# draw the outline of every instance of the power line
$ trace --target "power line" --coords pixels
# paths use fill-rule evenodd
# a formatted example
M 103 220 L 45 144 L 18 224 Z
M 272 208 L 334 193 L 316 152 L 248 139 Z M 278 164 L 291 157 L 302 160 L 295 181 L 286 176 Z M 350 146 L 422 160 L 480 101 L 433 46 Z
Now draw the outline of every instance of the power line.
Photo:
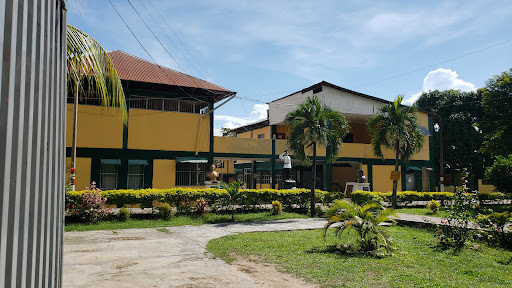
M 153 5 L 151 1 L 149 0 L 148 1 L 148 2 L 157 13 L 171 31 L 182 45 L 186 50 L 189 54 L 196 62 L 207 74 L 207 75 L 217 83 L 219 83 L 208 71 L 193 55 L 187 47 L 181 40 L 178 36 L 165 19 Z
M 511 39 L 486 47 L 469 53 L 453 58 L 434 64 L 430 65 L 420 68 L 407 72 L 393 76 L 379 80 L 367 83 L 357 86 L 353 88 L 357 88 L 374 84 L 393 79 L 407 75 L 413 73 L 440 65 L 449 62 L 480 52 L 512 41 Z
M 131 33 L 132 35 L 147 54 L 152 60 L 162 71 L 165 75 L 169 77 L 169 76 L 166 72 L 161 66 L 157 64 L 156 60 L 153 57 L 147 50 L 137 37 L 129 26 L 116 8 L 113 4 L 111 0 L 109 0 L 109 2 L 114 9 L 125 25 Z M 191 95 L 184 90 L 181 86 L 177 85 L 176 85 L 179 89 L 187 95 L 196 100 L 200 102 L 207 102 L 205 101 L 197 98 Z

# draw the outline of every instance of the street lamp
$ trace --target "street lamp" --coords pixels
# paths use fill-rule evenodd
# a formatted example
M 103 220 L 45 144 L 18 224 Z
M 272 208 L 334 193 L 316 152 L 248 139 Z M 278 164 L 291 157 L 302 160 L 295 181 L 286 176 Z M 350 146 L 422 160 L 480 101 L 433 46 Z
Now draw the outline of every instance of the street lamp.
M 440 141 L 440 192 L 444 192 L 444 173 L 443 154 L 443 144 L 441 126 L 442 128 L 442 119 L 443 118 L 439 117 L 439 123 L 434 124 L 434 128 L 435 132 L 439 133 Z

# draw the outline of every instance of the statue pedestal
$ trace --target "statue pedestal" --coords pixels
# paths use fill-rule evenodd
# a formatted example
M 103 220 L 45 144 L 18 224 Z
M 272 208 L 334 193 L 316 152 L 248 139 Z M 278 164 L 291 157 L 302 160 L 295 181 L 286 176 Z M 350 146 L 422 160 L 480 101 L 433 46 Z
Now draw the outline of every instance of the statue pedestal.
M 205 181 L 205 188 L 220 188 L 220 181 Z
M 296 181 L 294 180 L 288 179 L 290 180 L 285 180 L 281 181 L 279 185 L 279 189 L 292 189 L 296 188 Z
M 370 191 L 370 183 L 363 183 L 351 182 L 347 182 L 345 187 L 345 191 L 344 192 L 346 197 L 350 197 L 350 194 L 354 191 Z

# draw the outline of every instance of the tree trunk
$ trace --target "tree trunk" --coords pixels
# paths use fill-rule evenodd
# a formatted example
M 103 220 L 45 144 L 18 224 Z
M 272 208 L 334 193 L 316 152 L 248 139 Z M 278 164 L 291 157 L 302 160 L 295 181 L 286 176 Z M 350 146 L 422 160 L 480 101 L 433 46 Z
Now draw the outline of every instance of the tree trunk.
M 313 143 L 313 154 L 312 179 L 311 198 L 310 211 L 311 209 L 311 217 L 315 217 L 316 213 L 315 208 L 315 198 L 316 178 L 316 143 Z
M 393 184 L 392 201 L 392 208 L 395 209 L 397 208 L 397 185 L 398 181 L 397 180 L 393 180 Z M 397 173 L 399 166 L 399 145 L 398 140 L 395 146 L 396 155 L 395 162 L 395 170 Z

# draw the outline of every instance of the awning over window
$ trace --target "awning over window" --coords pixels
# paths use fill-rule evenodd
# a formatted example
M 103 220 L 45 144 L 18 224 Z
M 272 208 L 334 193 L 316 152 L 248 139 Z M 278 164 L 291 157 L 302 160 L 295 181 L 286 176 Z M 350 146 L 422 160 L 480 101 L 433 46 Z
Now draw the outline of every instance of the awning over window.
M 121 160 L 119 159 L 101 159 L 101 164 L 110 165 L 121 165 Z
M 415 170 L 420 171 L 422 170 L 422 168 L 414 166 L 407 166 L 406 168 L 411 170 Z
M 128 161 L 128 165 L 144 165 L 144 166 L 148 165 L 148 161 L 147 160 L 135 159 L 129 159 Z
M 206 158 L 190 157 L 177 157 L 176 160 L 177 162 L 182 163 L 190 163 L 203 164 L 208 163 L 208 160 Z
M 431 135 L 427 128 L 423 126 L 420 126 L 420 129 L 423 135 L 426 136 L 431 136 Z

